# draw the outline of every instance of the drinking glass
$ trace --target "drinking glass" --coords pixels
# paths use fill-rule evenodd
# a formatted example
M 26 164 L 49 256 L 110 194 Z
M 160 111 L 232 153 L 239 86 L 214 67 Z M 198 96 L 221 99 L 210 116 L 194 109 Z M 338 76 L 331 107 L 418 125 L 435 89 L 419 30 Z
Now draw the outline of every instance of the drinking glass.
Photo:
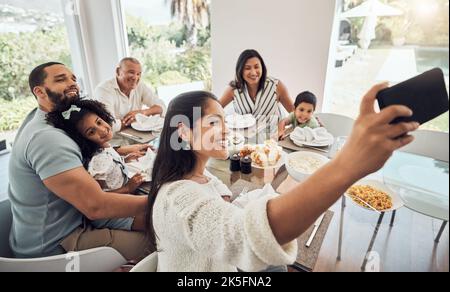
M 271 116 L 266 119 L 266 136 L 265 140 L 271 140 L 278 141 L 278 116 Z
M 328 154 L 328 158 L 333 159 L 337 154 L 344 146 L 346 141 L 348 138 L 348 136 L 337 136 L 334 141 Z

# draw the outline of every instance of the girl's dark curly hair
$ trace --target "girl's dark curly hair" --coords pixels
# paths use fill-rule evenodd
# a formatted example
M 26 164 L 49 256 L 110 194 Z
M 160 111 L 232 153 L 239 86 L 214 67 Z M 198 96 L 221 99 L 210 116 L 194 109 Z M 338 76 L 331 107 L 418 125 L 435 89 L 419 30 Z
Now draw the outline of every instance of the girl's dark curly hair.
M 92 157 L 100 148 L 100 146 L 84 137 L 77 129 L 77 125 L 84 117 L 87 113 L 93 113 L 97 115 L 111 126 L 115 119 L 106 109 L 105 105 L 102 103 L 97 101 L 86 99 L 77 99 L 69 105 L 62 108 L 58 108 L 54 111 L 47 114 L 46 120 L 55 127 L 64 130 L 79 146 L 81 150 L 83 158 L 83 164 L 86 169 Z M 69 119 L 65 119 L 62 114 L 72 106 L 73 104 L 82 110 L 78 111 L 72 111 Z

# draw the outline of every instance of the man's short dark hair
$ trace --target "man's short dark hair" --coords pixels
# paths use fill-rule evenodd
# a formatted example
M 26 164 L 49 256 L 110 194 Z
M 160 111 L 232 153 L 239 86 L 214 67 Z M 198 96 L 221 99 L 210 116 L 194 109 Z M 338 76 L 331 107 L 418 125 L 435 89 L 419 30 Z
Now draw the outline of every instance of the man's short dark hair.
M 312 104 L 315 111 L 317 100 L 316 96 L 312 93 L 308 91 L 304 91 L 297 96 L 294 104 L 295 108 L 299 107 L 297 106 L 304 102 L 307 103 Z
M 34 96 L 34 94 L 33 89 L 37 86 L 41 86 L 44 82 L 47 76 L 47 74 L 45 70 L 46 68 L 55 65 L 61 65 L 65 66 L 64 64 L 57 62 L 47 62 L 36 67 L 32 70 L 29 76 L 29 85 L 30 89 Z

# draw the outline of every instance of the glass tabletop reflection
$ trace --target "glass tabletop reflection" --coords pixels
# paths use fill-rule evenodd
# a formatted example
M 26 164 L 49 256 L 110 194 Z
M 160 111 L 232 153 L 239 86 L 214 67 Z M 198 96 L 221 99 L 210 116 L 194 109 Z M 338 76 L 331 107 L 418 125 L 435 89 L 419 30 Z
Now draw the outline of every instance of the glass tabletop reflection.
M 402 152 L 395 152 L 383 168 L 382 172 L 384 182 L 396 190 L 408 208 L 428 216 L 447 221 L 449 217 L 449 166 L 448 162 L 439 161 L 428 157 Z

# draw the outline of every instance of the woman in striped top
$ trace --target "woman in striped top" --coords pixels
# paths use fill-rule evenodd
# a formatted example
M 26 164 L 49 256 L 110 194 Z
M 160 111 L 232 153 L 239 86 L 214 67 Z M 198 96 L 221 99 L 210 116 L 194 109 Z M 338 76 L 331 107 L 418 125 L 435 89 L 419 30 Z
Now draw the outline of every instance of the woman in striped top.
M 276 116 L 280 118 L 281 114 L 278 106 L 280 102 L 288 112 L 294 111 L 294 107 L 286 86 L 279 80 L 267 76 L 267 69 L 263 60 L 259 53 L 254 50 L 245 50 L 239 57 L 236 66 L 236 76 L 234 81 L 232 81 L 220 100 L 221 105 L 225 107 L 231 102 L 233 102 L 235 112 L 242 115 L 247 114 L 252 114 L 257 120 L 268 117 Z

